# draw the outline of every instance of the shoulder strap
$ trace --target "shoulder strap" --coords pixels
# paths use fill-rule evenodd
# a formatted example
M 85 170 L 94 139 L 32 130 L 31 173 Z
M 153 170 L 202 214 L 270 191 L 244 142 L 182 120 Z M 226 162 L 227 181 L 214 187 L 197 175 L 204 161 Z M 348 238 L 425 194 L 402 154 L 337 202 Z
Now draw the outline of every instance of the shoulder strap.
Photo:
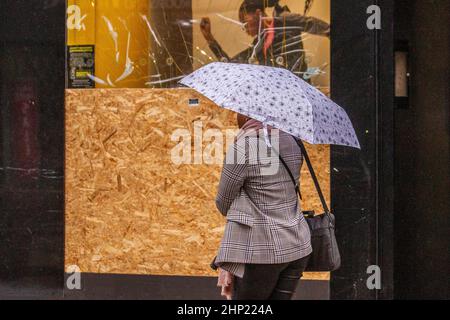
M 306 162 L 312 178 L 316 189 L 318 194 L 323 208 L 326 214 L 330 213 L 329 209 L 326 202 L 319 183 L 316 175 L 312 165 L 306 149 L 302 141 L 293 137 L 297 144 L 300 148 Z M 280 160 L 283 165 L 287 171 L 295 187 L 296 192 L 300 195 L 300 200 L 301 198 L 298 181 L 297 183 L 291 171 L 282 157 L 279 155 Z
M 298 194 L 301 200 L 303 200 L 301 195 L 299 183 L 297 182 L 296 181 L 291 171 L 287 165 L 285 161 L 281 156 L 282 155 L 278 155 L 281 162 L 286 169 L 294 185 L 296 193 Z

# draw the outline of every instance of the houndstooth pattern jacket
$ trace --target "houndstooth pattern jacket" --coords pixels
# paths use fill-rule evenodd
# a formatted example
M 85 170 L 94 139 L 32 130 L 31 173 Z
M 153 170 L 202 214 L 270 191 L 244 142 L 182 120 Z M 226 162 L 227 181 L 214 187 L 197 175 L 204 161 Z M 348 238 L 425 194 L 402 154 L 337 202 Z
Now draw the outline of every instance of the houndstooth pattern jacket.
M 264 148 L 271 150 L 263 143 L 264 139 L 254 136 L 239 138 L 228 150 L 226 160 L 223 167 L 216 200 L 216 205 L 221 214 L 226 216 L 227 222 L 215 264 L 220 267 L 242 277 L 245 264 L 278 264 L 290 262 L 307 256 L 312 252 L 310 231 L 306 221 L 301 211 L 300 204 L 294 187 L 287 171 L 280 162 L 277 153 L 281 155 L 298 181 L 303 158 L 300 149 L 292 137 L 281 131 L 275 130 L 277 139 L 271 131 L 271 139 L 276 152 L 265 156 L 258 152 Z M 230 154 L 236 155 L 234 163 L 230 163 Z M 270 166 L 273 170 L 267 170 Z

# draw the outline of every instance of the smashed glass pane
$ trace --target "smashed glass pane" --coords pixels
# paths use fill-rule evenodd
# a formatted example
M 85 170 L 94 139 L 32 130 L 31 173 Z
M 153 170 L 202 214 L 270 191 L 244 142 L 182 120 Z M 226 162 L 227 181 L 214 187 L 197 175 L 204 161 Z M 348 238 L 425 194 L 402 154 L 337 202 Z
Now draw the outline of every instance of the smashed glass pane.
M 179 79 L 204 65 L 215 61 L 260 64 L 286 68 L 319 88 L 325 93 L 329 93 L 330 32 L 329 17 L 330 0 L 313 1 L 309 0 L 213 0 L 69 0 L 67 4 L 68 88 L 164 88 L 177 87 Z

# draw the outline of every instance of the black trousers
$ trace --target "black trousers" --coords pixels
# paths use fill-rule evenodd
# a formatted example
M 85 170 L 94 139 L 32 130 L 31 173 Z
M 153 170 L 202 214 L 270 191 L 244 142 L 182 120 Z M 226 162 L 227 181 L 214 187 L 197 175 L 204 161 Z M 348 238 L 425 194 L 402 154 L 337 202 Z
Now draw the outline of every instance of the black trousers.
M 279 264 L 246 264 L 243 278 L 235 277 L 234 288 L 232 299 L 235 300 L 291 300 L 294 294 L 309 260 L 309 256 L 289 263 Z

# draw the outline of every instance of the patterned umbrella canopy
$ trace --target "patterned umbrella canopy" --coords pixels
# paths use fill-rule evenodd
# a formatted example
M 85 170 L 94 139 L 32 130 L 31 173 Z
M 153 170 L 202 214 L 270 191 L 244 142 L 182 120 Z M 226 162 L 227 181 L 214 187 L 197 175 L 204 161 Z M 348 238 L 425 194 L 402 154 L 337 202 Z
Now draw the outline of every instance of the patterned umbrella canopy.
M 207 65 L 180 80 L 180 83 L 195 90 L 222 107 L 247 116 L 286 132 L 311 144 L 330 144 L 354 147 L 360 149 L 360 145 L 350 119 L 345 111 L 320 91 L 286 69 L 255 65 L 214 62 Z

